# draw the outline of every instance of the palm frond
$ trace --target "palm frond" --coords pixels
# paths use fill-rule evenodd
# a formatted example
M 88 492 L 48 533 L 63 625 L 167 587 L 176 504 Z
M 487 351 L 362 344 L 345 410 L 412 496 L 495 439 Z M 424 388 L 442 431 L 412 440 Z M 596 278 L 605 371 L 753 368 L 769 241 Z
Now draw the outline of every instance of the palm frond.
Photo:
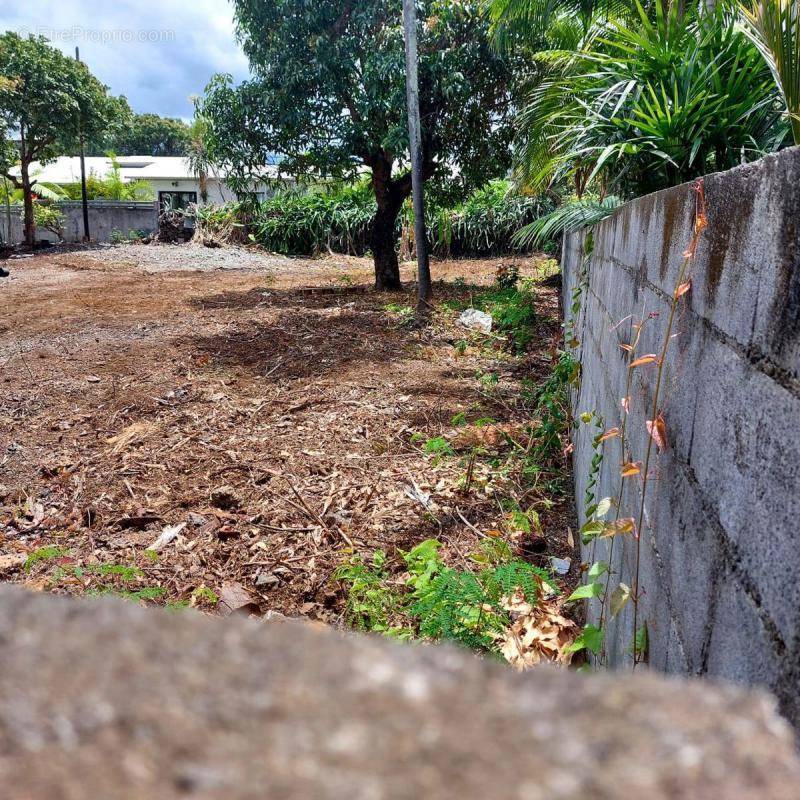
M 790 121 L 795 144 L 800 144 L 800 6 L 796 0 L 762 0 L 749 6 L 742 7 L 746 31 L 768 64 L 785 102 Z
M 518 246 L 534 248 L 546 241 L 552 241 L 567 232 L 571 232 L 585 226 L 593 225 L 610 215 L 624 203 L 623 199 L 614 195 L 609 195 L 601 199 L 589 197 L 569 200 L 547 215 L 522 228 L 514 238 Z

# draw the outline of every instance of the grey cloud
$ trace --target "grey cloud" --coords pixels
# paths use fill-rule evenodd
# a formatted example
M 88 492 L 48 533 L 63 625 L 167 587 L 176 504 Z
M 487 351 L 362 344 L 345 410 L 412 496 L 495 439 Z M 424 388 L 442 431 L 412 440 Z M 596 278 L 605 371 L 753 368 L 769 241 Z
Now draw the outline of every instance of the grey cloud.
M 233 10 L 228 0 L 69 0 L 31 0 L 27 3 L 0 10 L 0 29 L 43 34 L 66 53 L 73 54 L 76 45 L 80 47 L 81 57 L 97 77 L 110 87 L 112 93 L 125 95 L 135 111 L 190 118 L 192 114 L 191 95 L 200 94 L 214 72 L 230 72 L 238 80 L 248 77 L 247 60 L 235 40 L 232 20 Z

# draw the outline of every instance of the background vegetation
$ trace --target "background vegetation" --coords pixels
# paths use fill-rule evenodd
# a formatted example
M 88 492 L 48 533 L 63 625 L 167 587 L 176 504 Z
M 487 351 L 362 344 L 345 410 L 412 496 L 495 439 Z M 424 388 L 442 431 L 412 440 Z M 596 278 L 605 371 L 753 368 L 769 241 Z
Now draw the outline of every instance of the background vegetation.
M 200 207 L 197 212 L 204 235 L 226 239 L 238 229 L 240 240 L 250 236 L 251 240 L 271 251 L 292 255 L 311 255 L 329 251 L 357 255 L 370 252 L 372 224 L 376 211 L 376 204 L 372 188 L 366 180 L 351 184 L 342 184 L 281 191 L 263 203 L 231 203 L 220 208 Z M 485 256 L 527 251 L 532 243 L 517 236 L 518 231 L 553 210 L 554 202 L 547 196 L 529 196 L 518 193 L 508 180 L 495 180 L 472 193 L 462 202 L 446 207 L 447 196 L 430 196 L 427 208 L 427 227 L 437 256 Z M 413 213 L 407 201 L 396 220 L 395 237 L 402 237 L 402 244 L 409 252 L 413 247 Z M 546 238 L 539 246 L 552 247 L 552 241 Z

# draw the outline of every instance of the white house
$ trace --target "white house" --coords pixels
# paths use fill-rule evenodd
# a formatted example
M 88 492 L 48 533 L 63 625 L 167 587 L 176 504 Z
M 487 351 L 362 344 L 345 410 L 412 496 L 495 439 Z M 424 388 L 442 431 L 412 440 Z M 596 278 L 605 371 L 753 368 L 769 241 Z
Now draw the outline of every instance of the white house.
M 185 207 L 190 203 L 202 203 L 199 177 L 192 172 L 187 159 L 179 157 L 121 156 L 115 159 L 119 165 L 121 178 L 126 183 L 141 180 L 148 182 L 152 187 L 155 197 L 162 204 L 169 199 L 174 207 Z M 81 178 L 80 157 L 63 156 L 43 166 L 36 162 L 32 164 L 30 170 L 31 177 L 39 183 L 61 185 L 79 182 Z M 224 176 L 213 170 L 206 180 L 207 203 L 217 204 L 236 199 L 234 192 L 227 186 Z M 107 157 L 85 157 L 86 175 L 93 174 L 101 178 L 106 177 L 112 169 L 112 160 Z M 265 198 L 274 192 L 274 188 L 262 183 L 254 184 L 252 191 Z M 276 166 L 267 166 L 264 172 L 270 177 L 278 177 Z M 19 166 L 11 171 L 19 176 Z
M 158 224 L 158 211 L 167 202 L 174 208 L 185 208 L 192 203 L 203 204 L 199 179 L 190 169 L 187 159 L 179 157 L 123 156 L 116 158 L 122 181 L 128 183 L 139 180 L 146 182 L 152 187 L 154 202 L 118 201 L 89 201 L 90 236 L 93 240 L 101 242 L 113 240 L 115 236 L 154 230 Z M 58 186 L 79 183 L 81 178 L 80 158 L 64 156 L 44 165 L 32 162 L 29 177 L 36 183 Z M 80 202 L 59 202 L 64 218 L 62 237 L 66 242 L 81 242 L 84 237 L 83 215 Z M 217 204 L 238 199 L 226 182 L 225 176 L 213 171 L 205 181 L 206 203 Z M 23 240 L 22 205 L 15 205 L 11 213 L 3 217 L 3 224 L 0 228 L 0 242 L 18 243 Z M 86 174 L 106 178 L 114 165 L 109 157 L 85 157 Z M 274 184 L 254 182 L 251 193 L 263 199 L 272 195 L 276 190 Z M 60 237 L 50 231 L 38 230 L 37 239 L 54 242 Z M 266 178 L 279 178 L 277 166 L 270 165 L 264 168 Z M 19 178 L 20 170 L 18 165 L 10 171 Z M 191 220 L 187 220 L 187 227 L 192 227 Z

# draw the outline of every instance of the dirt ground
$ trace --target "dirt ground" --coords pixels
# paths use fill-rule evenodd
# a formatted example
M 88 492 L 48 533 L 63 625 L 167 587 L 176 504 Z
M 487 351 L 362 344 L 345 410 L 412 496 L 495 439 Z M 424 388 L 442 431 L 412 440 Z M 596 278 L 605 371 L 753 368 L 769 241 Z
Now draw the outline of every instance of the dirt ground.
M 524 440 L 531 410 L 520 401 L 523 382 L 547 377 L 558 332 L 556 291 L 537 288 L 540 324 L 536 344 L 524 358 L 511 356 L 500 341 L 457 347 L 467 335 L 453 312 L 441 307 L 426 328 L 414 328 L 404 307 L 413 303 L 412 288 L 399 296 L 372 292 L 370 261 L 354 258 L 297 259 L 191 246 L 126 246 L 40 255 L 10 262 L 11 276 L 0 288 L 0 578 L 56 592 L 126 594 L 144 602 L 301 615 L 339 622 L 345 597 L 332 573 L 351 553 L 395 552 L 432 536 L 444 542 L 446 559 L 464 564 L 483 536 L 508 532 L 508 499 L 540 511 L 543 535 L 509 533 L 515 548 L 544 566 L 552 556 L 572 556 L 566 462 L 560 490 L 525 484 L 501 467 L 503 442 L 496 442 L 497 458 L 476 464 L 468 491 L 462 487 L 468 465 L 451 418 L 492 417 L 514 440 Z M 469 294 L 469 284 L 490 284 L 500 260 L 434 262 L 436 302 Z M 424 441 L 441 435 L 454 443 L 455 457 L 425 453 Z M 540 276 L 540 258 L 517 259 L 524 275 Z M 498 376 L 493 388 L 478 379 L 483 373 Z

